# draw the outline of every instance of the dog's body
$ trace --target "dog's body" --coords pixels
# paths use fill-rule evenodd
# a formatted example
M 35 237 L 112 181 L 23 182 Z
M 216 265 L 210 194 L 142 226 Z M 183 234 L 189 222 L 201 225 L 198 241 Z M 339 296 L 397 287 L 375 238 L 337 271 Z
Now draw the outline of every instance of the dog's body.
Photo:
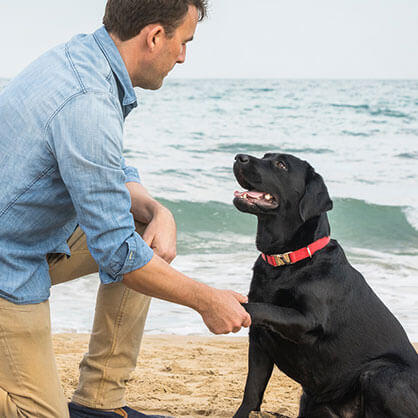
M 348 418 L 418 417 L 418 357 L 400 324 L 367 284 L 361 274 L 349 264 L 342 249 L 334 239 L 328 245 L 313 255 L 294 264 L 277 267 L 270 265 L 260 256 L 255 263 L 247 307 L 252 319 L 250 333 L 249 368 L 243 403 L 234 417 L 247 417 L 252 410 L 259 410 L 265 389 L 272 372 L 274 364 L 303 387 L 299 416 L 309 418 L 343 417 Z M 329 236 L 330 230 L 326 212 L 333 207 L 322 179 L 307 163 L 289 155 L 267 154 L 263 159 L 240 155 L 236 159 L 234 171 L 238 181 L 244 188 L 259 191 L 237 193 L 234 203 L 239 210 L 258 215 L 257 248 L 264 254 L 281 254 L 305 247 L 321 238 Z

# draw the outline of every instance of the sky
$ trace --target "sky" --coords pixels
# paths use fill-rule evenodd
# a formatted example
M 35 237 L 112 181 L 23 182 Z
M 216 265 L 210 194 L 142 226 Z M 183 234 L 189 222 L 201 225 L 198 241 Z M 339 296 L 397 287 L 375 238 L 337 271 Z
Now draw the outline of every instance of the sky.
M 199 25 L 195 39 L 188 48 L 187 61 L 172 72 L 170 77 L 177 78 L 373 78 L 418 79 L 418 0 L 210 0 L 210 18 Z M 71 38 L 74 34 L 91 32 L 101 25 L 106 0 L 0 0 L 0 77 L 11 78 L 38 56 L 50 48 Z

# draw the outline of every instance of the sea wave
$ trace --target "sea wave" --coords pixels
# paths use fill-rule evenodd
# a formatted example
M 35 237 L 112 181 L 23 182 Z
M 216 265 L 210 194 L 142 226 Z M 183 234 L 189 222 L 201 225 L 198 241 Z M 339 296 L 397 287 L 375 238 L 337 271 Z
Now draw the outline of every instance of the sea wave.
M 390 252 L 403 254 L 412 253 L 417 254 L 418 242 L 418 232 L 410 222 L 406 213 L 407 209 L 413 211 L 412 208 L 401 206 L 391 206 L 379 205 L 360 200 L 349 198 L 336 199 L 334 209 L 330 214 L 330 219 L 333 232 L 333 235 L 349 246 L 382 250 Z
M 418 231 L 418 208 L 410 207 L 406 207 L 408 208 L 405 208 L 404 212 L 408 221 L 414 228 L 414 229 Z
M 348 247 L 367 248 L 389 252 L 393 254 L 405 254 L 417 255 L 418 241 L 418 232 L 414 223 L 415 215 L 418 219 L 415 209 L 401 206 L 389 206 L 379 205 L 360 200 L 349 198 L 335 198 L 334 203 L 334 208 L 329 214 L 332 236 Z M 159 200 L 172 211 L 178 224 L 179 236 L 179 245 L 185 252 L 204 251 L 227 252 L 236 250 L 236 245 L 248 246 L 253 245 L 256 229 L 256 217 L 248 214 L 241 213 L 232 205 L 214 201 L 205 202 L 179 201 L 172 201 L 161 199 Z M 243 235 L 251 239 L 242 239 Z
M 262 93 L 271 92 L 276 91 L 272 88 L 246 88 L 248 89 L 244 89 L 249 92 Z
M 397 154 L 396 156 L 400 158 L 409 159 L 418 159 L 418 151 L 414 151 L 416 152 L 409 152 Z
M 331 103 L 331 107 L 337 108 L 353 110 L 357 112 L 363 112 L 367 113 L 372 116 L 382 116 L 400 118 L 406 118 L 411 119 L 411 116 L 403 112 L 385 107 L 379 107 L 371 106 L 367 104 L 354 105 L 350 104 L 341 104 Z

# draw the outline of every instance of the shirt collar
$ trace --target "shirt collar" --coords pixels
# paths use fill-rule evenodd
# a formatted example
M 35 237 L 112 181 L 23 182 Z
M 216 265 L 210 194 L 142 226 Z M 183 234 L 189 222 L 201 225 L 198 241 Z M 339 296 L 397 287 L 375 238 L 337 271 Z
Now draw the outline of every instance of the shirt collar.
M 123 60 L 114 42 L 104 26 L 102 26 L 92 34 L 106 58 L 113 72 L 117 78 L 123 90 L 123 98 L 122 102 L 123 106 L 134 105 L 131 107 L 136 107 L 137 103 L 137 98 L 130 78 Z

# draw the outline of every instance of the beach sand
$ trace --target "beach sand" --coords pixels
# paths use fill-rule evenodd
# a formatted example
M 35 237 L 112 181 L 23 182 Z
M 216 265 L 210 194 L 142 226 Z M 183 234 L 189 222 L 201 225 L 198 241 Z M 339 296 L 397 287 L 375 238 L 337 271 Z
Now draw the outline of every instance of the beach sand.
M 171 336 L 145 336 L 136 370 L 132 374 L 128 383 L 127 400 L 130 406 L 146 413 L 159 413 L 168 414 L 178 417 L 197 417 L 201 416 L 220 417 L 232 417 L 241 402 L 247 371 L 247 359 L 248 339 L 236 337 L 217 337 Z M 78 382 L 78 365 L 87 348 L 88 334 L 55 334 L 53 338 L 58 367 L 65 394 L 69 400 Z M 299 398 L 301 393 L 300 386 L 275 368 L 271 379 L 268 384 L 261 409 L 265 412 L 269 411 L 292 418 L 297 416 Z M 263 413 L 252 415 L 259 417 L 281 416 Z

